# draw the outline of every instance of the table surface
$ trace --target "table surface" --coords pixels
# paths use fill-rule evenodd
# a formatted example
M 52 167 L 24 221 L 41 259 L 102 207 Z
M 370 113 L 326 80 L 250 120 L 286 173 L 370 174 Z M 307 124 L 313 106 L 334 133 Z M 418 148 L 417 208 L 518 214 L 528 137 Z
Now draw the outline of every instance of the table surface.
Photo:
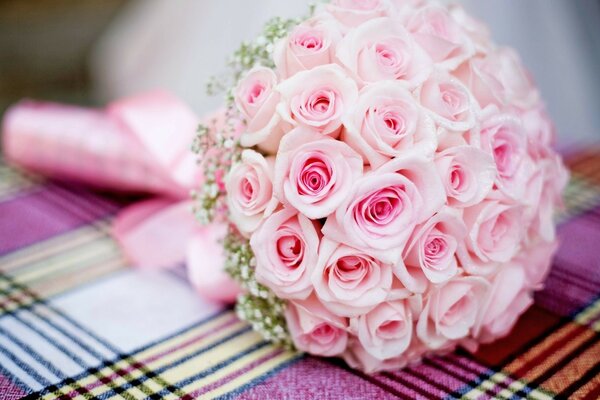
M 46 181 L 0 163 L 0 399 L 35 398 L 129 398 L 296 398 L 300 399 L 405 398 L 581 398 L 598 399 L 600 392 L 600 147 L 570 152 L 566 159 L 573 176 L 565 195 L 567 208 L 559 217 L 561 245 L 544 290 L 536 294 L 536 304 L 521 318 L 512 334 L 472 355 L 461 350 L 445 356 L 428 358 L 420 365 L 401 371 L 370 376 L 348 369 L 342 362 L 319 359 L 286 351 L 264 342 L 247 324 L 238 320 L 233 311 L 202 301 L 186 282 L 181 269 L 153 272 L 130 269 L 110 235 L 111 220 L 124 204 L 122 200 L 104 196 L 76 186 Z

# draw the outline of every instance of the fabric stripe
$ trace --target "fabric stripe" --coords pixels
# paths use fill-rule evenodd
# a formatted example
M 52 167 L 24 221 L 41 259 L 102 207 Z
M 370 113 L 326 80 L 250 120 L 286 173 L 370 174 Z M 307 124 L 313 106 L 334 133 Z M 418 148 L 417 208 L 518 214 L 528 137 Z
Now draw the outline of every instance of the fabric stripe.
M 213 324 L 209 324 L 203 327 L 209 330 L 203 331 L 187 340 L 187 336 L 179 339 L 186 339 L 185 341 L 176 344 L 171 347 L 152 355 L 138 354 L 135 357 L 140 360 L 138 365 L 150 368 L 152 363 L 171 355 L 177 351 L 181 351 L 185 352 L 190 345 L 196 344 L 222 329 L 225 329 L 239 321 L 233 316 L 227 313 L 226 318 L 216 320 Z M 106 378 L 111 379 L 126 373 L 131 373 L 138 367 L 132 365 L 117 370 Z M 86 390 L 94 389 L 102 384 L 102 380 L 98 380 L 96 381 L 85 385 Z M 154 351 L 158 350 L 158 347 L 152 350 Z M 74 393 L 72 393 L 67 393 L 68 396 Z
M 570 386 L 559 394 L 565 398 L 576 399 L 597 400 L 600 396 L 600 361 L 597 360 L 595 365 L 576 381 L 571 384 Z
M 125 268 L 126 264 L 120 250 L 113 240 L 107 233 L 99 231 L 96 227 L 89 225 L 36 244 L 31 248 L 22 249 L 0 258 L 0 271 L 20 285 L 36 291 L 37 297 L 48 298 L 65 292 L 76 287 L 82 287 L 89 282 L 93 282 L 117 272 Z M 16 288 L 13 292 L 0 299 L 0 305 L 5 310 L 11 311 L 35 302 L 34 298 L 22 293 Z M 97 224 L 107 230 L 110 220 L 100 220 Z
M 533 379 L 527 379 L 529 382 L 528 386 L 534 388 L 539 386 L 547 391 L 557 393 L 565 388 L 558 384 L 557 378 L 566 378 L 563 374 L 568 366 L 572 367 L 577 366 L 570 361 L 578 357 L 596 344 L 597 344 L 599 338 L 598 335 L 591 335 L 593 336 L 582 343 L 577 343 L 577 347 L 562 359 L 555 360 L 551 357 L 544 361 L 543 363 L 545 367 L 544 373 L 537 376 Z M 521 391 L 514 394 L 520 396 L 525 395 L 525 392 Z M 570 370 L 567 369 L 568 373 L 571 374 L 578 369 Z M 563 379 L 562 382 L 567 382 Z
M 225 372 L 220 374 L 222 376 L 217 376 L 214 382 L 210 383 L 206 383 L 200 388 L 189 392 L 183 399 L 192 399 L 211 391 L 212 391 L 223 385 L 228 383 L 260 365 L 282 354 L 285 351 L 279 347 L 274 349 L 266 349 L 265 354 L 259 358 L 254 357 L 253 361 L 240 368 L 236 368 L 233 372 L 228 374 Z
M 600 187 L 591 184 L 586 180 L 573 174 L 572 178 L 564 192 L 563 197 L 565 205 L 565 209 L 559 212 L 557 218 L 560 223 L 579 214 L 595 207 L 600 203 Z
M 593 369 L 595 364 L 600 362 L 600 335 L 596 334 L 591 341 L 586 342 L 582 347 L 578 354 L 574 353 L 567 359 L 568 363 L 559 366 L 551 377 L 541 384 L 543 388 L 556 393 L 560 393 L 567 389 L 572 384 L 576 382 L 587 372 Z
M 31 331 L 34 332 L 42 339 L 47 343 L 55 348 L 66 356 L 72 361 L 82 367 L 87 367 L 88 365 L 80 356 L 75 354 L 64 345 L 58 342 L 51 337 L 43 331 L 27 321 L 27 320 L 20 315 L 20 314 L 9 311 L 4 310 L 6 314 L 8 314 L 17 321 Z M 39 318 L 43 322 L 47 321 L 43 318 Z M 0 295 L 5 294 L 0 289 Z M 29 307 L 23 310 L 25 311 L 29 311 Z M 34 317 L 39 317 L 34 313 L 32 313 Z
M 8 331 L 0 327 L 0 335 L 5 337 L 12 342 L 26 353 L 30 355 L 33 359 L 56 377 L 63 380 L 66 376 L 57 368 L 49 361 L 40 354 L 35 351 L 32 347 L 22 341 L 18 338 L 13 335 Z
M 241 385 L 225 394 L 212 397 L 214 398 L 223 400 L 236 398 L 240 398 L 241 395 L 246 393 L 248 390 L 253 388 L 265 381 L 265 380 L 270 379 L 288 368 L 295 366 L 298 362 L 307 359 L 301 354 L 296 354 L 296 356 L 273 367 L 269 370 L 255 377 L 245 384 Z M 294 391 L 297 396 L 300 391 Z M 272 397 L 277 397 L 273 395 L 269 395 Z
M 28 364 L 24 362 L 12 352 L 2 345 L 0 343 L 0 354 L 5 357 L 19 368 L 25 372 L 28 376 L 32 378 L 36 381 L 43 386 L 49 385 L 50 383 L 47 379 L 42 376 L 32 367 Z
M 84 333 L 89 337 L 94 340 L 96 346 L 100 345 L 105 349 L 112 353 L 118 352 L 116 348 L 100 338 L 95 334 L 86 329 L 71 318 L 56 308 L 50 305 L 26 287 L 19 284 L 4 274 L 0 273 L 0 279 L 9 282 L 12 287 L 33 299 L 33 303 L 43 308 L 63 320 L 77 331 Z M 74 343 L 91 355 L 101 360 L 102 355 L 92 348 L 91 345 L 86 344 L 81 338 L 67 331 L 63 327 L 58 324 L 58 318 L 52 320 L 41 314 L 36 307 L 26 306 L 27 310 L 33 315 Z M 11 316 L 15 317 L 16 313 L 11 312 Z
M 0 215 L 11 215 L 10 219 L 0 219 L 0 235 L 3 239 L 0 243 L 0 255 L 20 249 L 35 243 L 93 222 L 113 214 L 118 208 L 114 205 L 96 203 L 96 199 L 76 196 L 52 186 L 47 188 L 38 190 L 26 196 L 0 204 Z M 18 220 L 19 224 L 12 223 L 13 220 Z
M 399 398 L 406 399 L 411 399 L 410 393 L 405 390 L 407 389 L 401 390 L 404 388 L 397 388 L 386 383 L 381 381 L 375 377 L 371 375 L 366 374 L 360 371 L 352 369 L 340 360 L 327 360 L 332 364 L 342 368 L 348 372 L 353 374 L 378 387 L 395 396 Z
M 27 247 L 13 251 L 0 257 L 0 269 L 6 273 L 10 273 L 13 270 L 25 267 L 50 257 L 55 257 L 62 252 L 76 247 L 82 244 L 88 243 L 98 238 L 106 236 L 104 231 L 97 229 L 105 223 L 107 230 L 110 223 L 109 219 L 98 220 L 95 226 L 87 225 L 56 235 L 44 240 L 35 243 Z
M 407 387 L 417 393 L 427 398 L 441 398 L 446 391 L 446 388 L 435 383 L 435 381 L 429 381 L 426 379 L 421 379 L 411 371 L 411 373 L 405 370 L 400 372 L 383 372 L 381 375 L 391 380 Z
M 40 298 L 47 299 L 75 288 L 123 270 L 126 266 L 125 261 L 119 251 L 111 240 L 107 238 L 103 241 L 97 241 L 87 248 L 80 249 L 74 258 L 71 254 L 61 255 L 54 259 L 39 263 L 40 267 L 26 274 L 11 277 L 16 283 L 24 287 L 28 287 L 36 292 L 36 297 L 31 297 L 17 288 L 4 298 L 0 300 L 0 304 L 5 311 L 12 311 L 39 301 Z M 47 270 L 44 265 L 48 266 Z
M 573 324 L 569 324 L 558 333 L 562 334 L 554 336 L 543 342 L 539 349 L 534 349 L 525 356 L 517 359 L 504 369 L 517 377 L 530 381 L 541 375 L 551 365 L 559 361 L 566 355 L 570 353 L 576 346 L 590 337 L 593 333 L 582 326 Z
M 173 343 L 178 343 L 187 337 L 207 325 L 209 329 L 212 323 L 218 323 L 219 319 L 231 314 L 222 311 L 193 324 L 161 340 L 149 344 L 131 353 L 120 355 L 115 359 L 111 361 L 106 361 L 99 366 L 88 369 L 77 376 L 73 378 L 69 378 L 57 384 L 48 387 L 39 392 L 30 395 L 30 399 L 47 398 L 51 398 L 75 391 L 87 397 L 92 395 L 85 388 L 85 384 L 93 384 L 95 378 L 102 383 L 103 386 L 111 386 L 110 380 L 105 377 L 117 371 L 128 371 L 133 366 L 133 370 L 142 368 L 142 372 L 152 379 L 156 378 L 155 373 L 139 362 L 131 363 L 134 358 L 142 357 L 155 351 L 167 348 Z M 119 388 L 115 385 L 112 385 L 114 390 Z M 163 381 L 167 387 L 171 385 Z
M 215 357 L 213 360 L 221 356 L 220 352 L 222 344 L 235 338 L 241 337 L 243 339 L 238 339 L 232 342 L 237 345 L 248 339 L 248 335 L 241 335 L 244 333 L 251 333 L 249 328 L 243 326 L 242 329 L 230 334 L 224 338 L 210 343 L 191 354 L 187 354 L 174 362 L 168 365 L 158 368 L 149 366 L 147 371 L 151 371 L 151 376 L 159 378 L 164 382 L 171 382 L 177 379 L 178 368 L 173 372 L 173 368 L 184 364 L 184 372 L 187 365 L 185 363 L 199 355 L 207 353 L 206 358 Z M 133 393 L 140 387 L 145 387 L 144 394 L 149 395 L 156 392 L 157 388 L 150 389 L 145 383 L 149 378 L 148 374 L 137 377 L 131 374 L 124 374 L 123 379 L 119 379 L 115 381 L 107 379 L 109 391 L 103 386 L 95 388 L 90 391 L 93 395 L 108 398 L 117 397 Z M 165 388 L 170 391 L 177 391 L 178 388 L 170 384 L 163 383 L 159 386 L 158 390 Z M 106 376 L 110 369 L 115 370 L 115 366 L 111 366 L 100 371 L 101 376 Z M 77 386 L 83 386 L 81 381 L 77 381 Z M 214 351 L 215 347 L 219 350 Z
M 270 354 L 277 354 L 281 353 L 280 349 L 275 348 L 261 338 L 255 337 L 250 340 L 241 336 L 239 340 L 241 347 L 235 350 L 224 346 L 220 351 L 218 356 L 223 358 L 216 362 L 210 359 L 209 363 L 204 363 L 202 359 L 190 359 L 190 363 L 184 367 L 190 372 L 183 380 L 177 370 L 169 371 L 174 380 L 178 376 L 180 380 L 175 383 L 178 388 L 182 388 L 187 394 L 195 390 L 199 391 L 202 386 L 213 384 L 221 378 L 226 376 L 231 371 L 235 371 L 239 368 L 241 364 L 248 361 L 252 362 Z M 158 391 L 157 395 L 162 397 L 166 393 Z
M 535 379 L 541 376 L 563 360 L 570 360 L 573 355 L 577 355 L 579 346 L 587 346 L 585 341 L 590 341 L 597 334 L 584 325 L 568 322 L 537 344 L 504 367 L 502 371 L 485 380 L 475 388 L 465 393 L 465 397 L 472 398 L 488 393 L 494 393 L 500 396 L 517 396 L 524 395 L 541 397 L 554 396 L 546 387 L 537 387 Z M 596 309 L 596 301 L 579 313 L 574 319 L 584 323 L 588 320 L 594 318 L 600 311 Z
M 461 368 L 457 368 L 450 363 L 444 364 L 442 360 L 433 358 L 424 358 L 423 364 L 432 368 L 441 376 L 450 377 L 461 383 L 459 389 L 455 388 L 447 391 L 447 398 L 457 398 L 462 392 L 473 389 L 475 387 L 470 383 L 478 379 L 478 374 L 472 372 L 466 371 Z
M 109 235 L 110 216 L 120 207 L 118 203 L 76 188 L 72 190 L 59 185 L 47 184 L 43 188 L 23 187 L 18 198 L 3 198 L 0 184 L 0 212 L 8 204 L 15 203 L 19 208 L 35 197 L 51 217 L 46 219 L 43 238 L 20 237 L 24 244 L 0 255 L 0 318 L 14 319 L 54 348 L 81 358 L 83 371 L 71 377 L 60 376 L 61 381 L 34 394 L 30 398 L 189 398 L 231 398 L 251 389 L 261 382 L 278 383 L 278 372 L 308 360 L 303 356 L 268 345 L 229 311 L 124 355 L 94 332 L 86 329 L 62 311 L 52 307 L 50 298 L 95 282 L 108 274 L 121 270 L 125 265 Z M 582 243 L 574 233 L 595 230 L 600 222 L 600 191 L 600 157 L 594 153 L 575 157 L 571 161 L 575 169 L 568 191 L 560 232 L 572 240 L 570 247 L 561 250 L 548 280 L 548 289 L 535 297 L 550 310 L 560 312 L 567 317 L 547 331 L 548 337 L 536 333 L 536 338 L 500 363 L 485 363 L 463 352 L 424 360 L 421 366 L 408 368 L 403 371 L 367 376 L 335 363 L 326 364 L 368 387 L 403 398 L 425 397 L 430 398 L 511 398 L 524 397 L 545 399 L 560 391 L 560 396 L 592 396 L 600 390 L 594 380 L 598 373 L 597 359 L 600 324 L 599 275 L 594 269 L 594 260 L 582 262 L 581 253 L 594 257 L 594 251 L 577 252 Z M 59 365 L 16 335 L 4 335 L 0 324 L 0 336 L 4 337 L 3 346 L 44 379 L 63 372 Z M 585 304 L 591 304 L 576 315 L 570 313 Z M 20 368 L 10 361 L 11 370 Z
M 421 381 L 426 382 L 440 390 L 439 396 L 441 399 L 458 388 L 464 385 L 464 382 L 451 375 L 437 369 L 429 365 L 422 363 L 423 364 L 406 369 L 407 373 L 413 376 Z
M 229 394 L 241 388 L 246 389 L 266 378 L 269 373 L 271 373 L 281 367 L 289 366 L 291 362 L 292 362 L 300 356 L 295 352 L 285 351 L 261 364 L 257 367 L 249 370 L 239 376 L 235 379 L 220 387 L 204 395 L 209 399 L 222 397 L 227 398 Z
M 42 178 L 36 175 L 28 174 L 22 170 L 14 168 L 2 163 L 2 159 L 0 157 L 0 202 L 10 199 L 17 195 L 21 195 L 29 189 L 33 188 L 41 182 Z

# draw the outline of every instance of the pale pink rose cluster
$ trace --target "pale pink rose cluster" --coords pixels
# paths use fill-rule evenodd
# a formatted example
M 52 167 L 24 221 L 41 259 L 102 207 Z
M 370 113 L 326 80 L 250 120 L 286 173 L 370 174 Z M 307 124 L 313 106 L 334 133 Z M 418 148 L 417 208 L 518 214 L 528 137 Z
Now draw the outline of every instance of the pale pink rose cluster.
M 273 50 L 275 68 L 255 67 L 244 76 L 235 91 L 235 102 L 247 125 L 240 141 L 246 149 L 226 180 L 231 222 L 248 238 L 256 258 L 256 279 L 287 302 L 286 322 L 296 348 L 315 355 L 343 357 L 349 365 L 370 372 L 401 367 L 430 353 L 489 342 L 508 333 L 521 313 L 532 303 L 532 292 L 542 287 L 556 244 L 553 215 L 568 177 L 560 158 L 552 149 L 554 132 L 534 83 L 514 50 L 494 45 L 485 26 L 455 6 L 447 7 L 425 0 L 333 0 L 291 31 Z

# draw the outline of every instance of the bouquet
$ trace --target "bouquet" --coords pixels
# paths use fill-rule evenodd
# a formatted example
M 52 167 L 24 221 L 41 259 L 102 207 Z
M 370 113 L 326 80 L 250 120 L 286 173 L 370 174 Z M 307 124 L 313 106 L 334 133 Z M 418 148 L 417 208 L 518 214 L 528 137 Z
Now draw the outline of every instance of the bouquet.
M 220 77 L 208 84 L 211 90 L 225 89 L 226 110 L 219 120 L 200 128 L 195 147 L 200 154 L 205 180 L 196 197 L 196 214 L 202 222 L 222 222 L 229 227 L 223 246 L 227 271 L 244 289 L 237 302 L 237 313 L 267 339 L 318 356 L 343 358 L 351 367 L 370 372 L 400 368 L 428 354 L 450 351 L 459 345 L 471 350 L 508 334 L 518 317 L 531 305 L 533 292 L 541 288 L 557 246 L 553 217 L 568 177 L 560 158 L 552 149 L 554 130 L 535 86 L 514 50 L 494 45 L 485 26 L 457 7 L 424 0 L 335 0 L 312 8 L 309 17 L 299 20 L 272 19 L 254 42 L 243 43 L 231 61 L 230 78 Z

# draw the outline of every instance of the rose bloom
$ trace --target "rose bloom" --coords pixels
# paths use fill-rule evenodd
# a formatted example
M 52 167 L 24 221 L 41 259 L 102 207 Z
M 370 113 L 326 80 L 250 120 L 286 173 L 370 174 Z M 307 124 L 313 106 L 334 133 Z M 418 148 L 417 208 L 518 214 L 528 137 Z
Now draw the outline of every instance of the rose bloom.
M 538 162 L 540 170 L 540 183 L 539 196 L 529 204 L 533 204 L 533 217 L 529 227 L 528 238 L 530 240 L 540 239 L 547 242 L 551 242 L 555 240 L 556 227 L 554 221 L 555 210 L 563 208 L 563 202 L 562 193 L 569 180 L 569 172 L 565 167 L 562 160 L 558 154 L 552 154 L 554 155 Z
M 348 113 L 344 119 L 345 129 L 342 134 L 342 139 L 362 155 L 366 163 L 375 169 L 382 165 L 391 159 L 407 152 L 421 154 L 425 156 L 432 156 L 437 146 L 437 135 L 435 125 L 431 119 L 414 99 L 410 92 L 399 83 L 386 81 L 370 85 L 362 90 L 357 103 Z
M 414 227 L 423 222 L 441 208 L 445 201 L 445 192 L 439 176 L 432 162 L 423 157 L 408 155 L 391 160 L 378 169 L 367 174 L 353 185 L 352 192 L 345 202 L 327 220 L 322 230 L 323 234 L 330 239 L 369 252 L 384 262 L 395 264 L 400 258 L 402 250 Z
M 451 131 L 464 132 L 469 130 L 475 126 L 476 122 L 476 115 L 478 111 L 478 105 L 467 88 L 461 82 L 447 74 L 441 73 L 434 73 L 423 85 L 420 90 L 419 96 L 422 106 L 429 111 L 431 116 L 438 125 Z
M 263 218 L 268 217 L 277 207 L 278 201 L 273 195 L 272 174 L 274 162 L 272 158 L 266 159 L 260 154 L 252 150 L 247 149 L 242 152 L 241 162 L 233 165 L 226 179 L 227 202 L 230 221 L 234 223 L 240 232 L 247 237 L 258 228 Z
M 316 294 L 326 307 L 337 315 L 344 316 L 355 316 L 367 312 L 385 300 L 392 285 L 392 269 L 391 265 L 383 263 L 374 257 L 360 250 L 324 238 L 320 245 L 318 261 L 312 275 L 312 281 Z
M 300 72 L 280 84 L 277 89 L 282 94 L 282 100 L 277 107 L 277 110 L 284 120 L 292 124 L 312 128 L 322 133 L 336 137 L 340 129 L 342 117 L 350 106 L 355 103 L 358 96 L 358 89 L 354 80 L 349 77 L 340 66 L 331 64 L 317 67 L 307 71 Z
M 521 265 L 525 273 L 526 285 L 534 290 L 539 290 L 543 289 L 545 279 L 549 273 L 552 265 L 553 257 L 558 248 L 558 241 L 555 240 L 551 242 L 540 241 L 536 243 L 532 243 L 526 248 L 521 251 L 512 261 L 514 264 Z
M 335 50 L 338 42 L 341 38 L 341 33 L 337 24 L 334 20 L 329 20 L 326 18 L 312 18 L 295 27 L 285 39 L 278 42 L 275 47 L 273 56 L 276 67 L 282 79 L 286 79 L 300 71 L 308 70 L 321 65 L 334 63 L 335 57 Z
M 369 312 L 351 320 L 351 329 L 356 332 L 360 342 L 366 351 L 376 359 L 383 360 L 400 356 L 406 351 L 411 342 L 413 330 L 413 317 L 408 300 L 384 302 Z
M 417 9 L 422 7 L 428 0 L 390 0 L 390 2 L 393 6 L 393 10 L 392 17 L 400 21 L 401 21 L 404 25 L 407 21 L 415 11 Z
M 468 231 L 465 246 L 459 246 L 457 253 L 462 266 L 469 274 L 484 275 L 496 270 L 499 264 L 508 262 L 517 253 L 524 234 L 524 228 L 522 218 L 522 206 L 504 204 L 495 200 L 486 200 L 475 206 L 466 208 L 463 215 Z
M 357 153 L 344 143 L 306 128 L 296 128 L 283 138 L 275 163 L 275 190 L 279 198 L 285 203 L 289 204 L 311 219 L 317 219 L 327 217 L 347 198 L 355 181 L 362 176 L 363 165 L 362 158 Z
M 513 263 L 505 265 L 491 281 L 491 286 L 486 300 L 482 305 L 482 309 L 481 316 L 474 331 L 474 335 L 480 343 L 489 343 L 508 334 L 521 314 L 526 311 L 533 302 L 531 294 L 531 289 L 527 285 L 526 277 L 522 265 L 516 265 Z
M 326 310 L 313 295 L 306 300 L 292 301 L 288 303 L 285 313 L 288 328 L 293 341 L 296 348 L 301 351 L 305 351 L 311 354 L 319 356 L 330 357 L 338 355 L 346 349 L 348 340 L 348 335 L 347 331 L 348 325 L 347 319 L 338 316 Z
M 317 253 L 320 239 L 314 223 L 294 209 L 284 209 L 269 216 L 250 239 L 250 244 L 256 258 L 256 281 L 268 287 L 279 297 L 285 299 L 306 299 L 312 291 L 311 274 L 317 262 Z
M 458 268 L 456 256 L 456 252 L 459 245 L 465 238 L 467 231 L 461 216 L 456 211 L 449 208 L 444 208 L 424 223 L 416 227 L 411 236 L 406 247 L 401 261 L 394 268 L 394 273 L 403 284 L 410 290 L 416 293 L 423 293 L 427 286 L 427 282 L 438 284 L 448 281 L 458 273 Z
M 446 191 L 448 204 L 453 207 L 461 208 L 468 207 L 479 203 L 485 198 L 492 188 L 496 177 L 496 169 L 494 159 L 491 155 L 475 147 L 466 145 L 450 147 L 436 155 L 435 163 L 444 183 Z
M 425 49 L 436 64 L 442 68 L 448 70 L 453 70 L 466 60 L 473 56 L 475 52 L 475 47 L 472 41 L 462 28 L 453 18 L 446 8 L 438 5 L 430 5 L 416 11 L 407 22 L 407 27 L 417 42 Z
M 408 365 L 408 360 L 413 358 L 404 355 L 384 360 L 378 359 L 369 354 L 357 338 L 350 338 L 346 351 L 341 355 L 344 360 L 351 368 L 361 370 L 368 374 L 372 374 L 379 371 L 389 371 L 400 370 Z
M 333 0 L 328 4 L 326 6 L 326 10 L 347 28 L 353 28 L 373 18 L 388 16 L 390 13 L 390 5 L 388 0 Z
M 419 338 L 431 349 L 440 349 L 449 342 L 467 337 L 478 320 L 480 305 L 484 300 L 490 285 L 486 280 L 479 277 L 456 277 L 443 285 L 433 287 L 429 294 L 418 320 L 416 327 L 416 332 Z
M 536 88 L 528 71 L 524 68 L 518 55 L 512 48 L 499 48 L 482 57 L 475 57 L 462 65 L 453 73 L 469 87 L 482 108 L 492 105 L 500 107 L 517 107 L 524 110 L 534 107 L 540 100 L 539 92 Z
M 274 90 L 277 84 L 277 78 L 272 69 L 264 67 L 255 67 L 246 74 L 240 81 L 234 92 L 236 106 L 246 120 L 246 129 L 239 139 L 243 147 L 251 147 L 257 145 L 269 152 L 276 151 L 283 132 L 281 124 L 281 118 L 275 111 L 280 98 L 279 94 Z
M 520 114 L 522 123 L 527 136 L 527 148 L 529 156 L 535 160 L 539 160 L 545 158 L 550 154 L 554 153 L 552 147 L 556 140 L 556 130 L 554 125 L 543 106 L 539 106 L 525 111 Z
M 480 132 L 480 139 L 482 149 L 492 155 L 494 159 L 497 173 L 495 183 L 502 193 L 517 201 L 523 201 L 527 187 L 528 182 L 535 167 L 527 151 L 527 138 L 521 120 L 513 114 L 499 114 L 491 108 L 485 110 Z
M 465 33 L 471 40 L 474 43 L 476 52 L 483 54 L 490 52 L 493 48 L 493 43 L 492 45 L 489 29 L 486 24 L 479 20 L 468 14 L 463 6 L 459 4 L 450 4 L 448 7 L 449 12 L 453 20 L 462 28 Z
M 365 23 L 348 33 L 340 43 L 337 49 L 337 58 L 357 79 L 362 85 L 385 80 L 398 80 L 409 89 L 414 89 L 428 77 L 432 70 L 432 63 L 430 58 L 420 46 L 415 42 L 410 34 L 396 20 L 389 18 L 378 18 Z

